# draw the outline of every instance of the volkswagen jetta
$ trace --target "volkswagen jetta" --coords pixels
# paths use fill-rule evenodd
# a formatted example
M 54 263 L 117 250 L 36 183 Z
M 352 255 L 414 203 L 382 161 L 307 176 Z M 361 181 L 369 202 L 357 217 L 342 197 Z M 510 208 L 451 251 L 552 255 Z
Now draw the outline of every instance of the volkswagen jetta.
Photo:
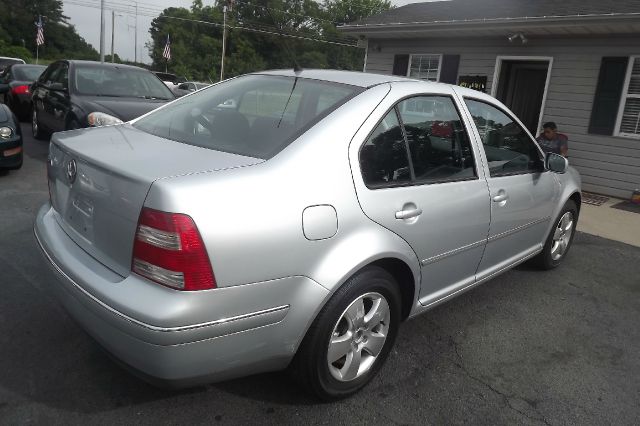
M 544 155 L 530 134 L 506 107 L 485 94 L 458 87 L 394 77 L 350 72 L 305 70 L 261 72 L 234 78 L 181 98 L 127 124 L 57 133 L 51 140 L 48 167 L 50 201 L 38 212 L 35 235 L 58 280 L 49 283 L 71 315 L 114 355 L 148 379 L 181 386 L 288 368 L 303 385 L 324 400 L 349 396 L 367 383 L 380 370 L 394 343 L 400 324 L 528 259 L 547 269 L 559 266 L 571 245 L 580 207 L 580 178 L 564 157 L 553 154 Z

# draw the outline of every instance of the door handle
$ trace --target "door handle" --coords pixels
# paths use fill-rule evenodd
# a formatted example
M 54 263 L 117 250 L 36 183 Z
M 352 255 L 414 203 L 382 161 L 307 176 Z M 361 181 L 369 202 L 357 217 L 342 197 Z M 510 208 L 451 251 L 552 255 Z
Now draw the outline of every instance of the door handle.
M 423 210 L 419 208 L 415 208 L 415 209 L 404 210 L 398 211 L 395 214 L 395 218 L 398 219 L 404 220 L 416 217 L 422 214 Z
M 492 198 L 493 202 L 499 203 L 502 202 L 506 201 L 510 198 L 509 197 L 505 192 L 502 192 Z

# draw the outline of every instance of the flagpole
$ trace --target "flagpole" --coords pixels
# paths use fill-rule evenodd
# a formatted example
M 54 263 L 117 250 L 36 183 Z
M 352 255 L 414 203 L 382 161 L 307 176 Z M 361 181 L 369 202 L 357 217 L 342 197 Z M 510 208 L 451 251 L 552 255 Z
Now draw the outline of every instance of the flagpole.
M 39 46 L 36 42 L 36 65 L 38 65 L 39 59 Z

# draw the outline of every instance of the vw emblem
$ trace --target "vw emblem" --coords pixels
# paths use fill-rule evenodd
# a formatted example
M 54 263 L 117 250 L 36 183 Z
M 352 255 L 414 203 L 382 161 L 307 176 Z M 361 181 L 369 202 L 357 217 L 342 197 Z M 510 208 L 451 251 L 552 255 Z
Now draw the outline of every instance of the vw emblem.
M 76 178 L 77 172 L 77 165 L 75 160 L 71 159 L 68 163 L 66 173 L 69 183 L 73 184 Z

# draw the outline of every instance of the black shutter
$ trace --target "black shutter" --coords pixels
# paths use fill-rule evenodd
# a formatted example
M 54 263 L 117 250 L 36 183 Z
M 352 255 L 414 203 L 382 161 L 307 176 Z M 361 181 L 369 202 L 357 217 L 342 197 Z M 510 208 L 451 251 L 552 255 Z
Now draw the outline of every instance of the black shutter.
M 398 54 L 394 56 L 393 75 L 403 76 L 407 76 L 408 72 L 409 60 L 409 54 L 401 55 L 403 54 Z
M 594 134 L 609 135 L 613 135 L 615 125 L 620 101 L 624 84 L 629 57 L 603 57 L 602 59 L 598 82 L 593 102 L 591 115 L 588 132 Z
M 453 84 L 457 83 L 459 63 L 460 61 L 460 55 L 443 55 L 442 60 L 440 72 L 440 82 L 444 83 Z

